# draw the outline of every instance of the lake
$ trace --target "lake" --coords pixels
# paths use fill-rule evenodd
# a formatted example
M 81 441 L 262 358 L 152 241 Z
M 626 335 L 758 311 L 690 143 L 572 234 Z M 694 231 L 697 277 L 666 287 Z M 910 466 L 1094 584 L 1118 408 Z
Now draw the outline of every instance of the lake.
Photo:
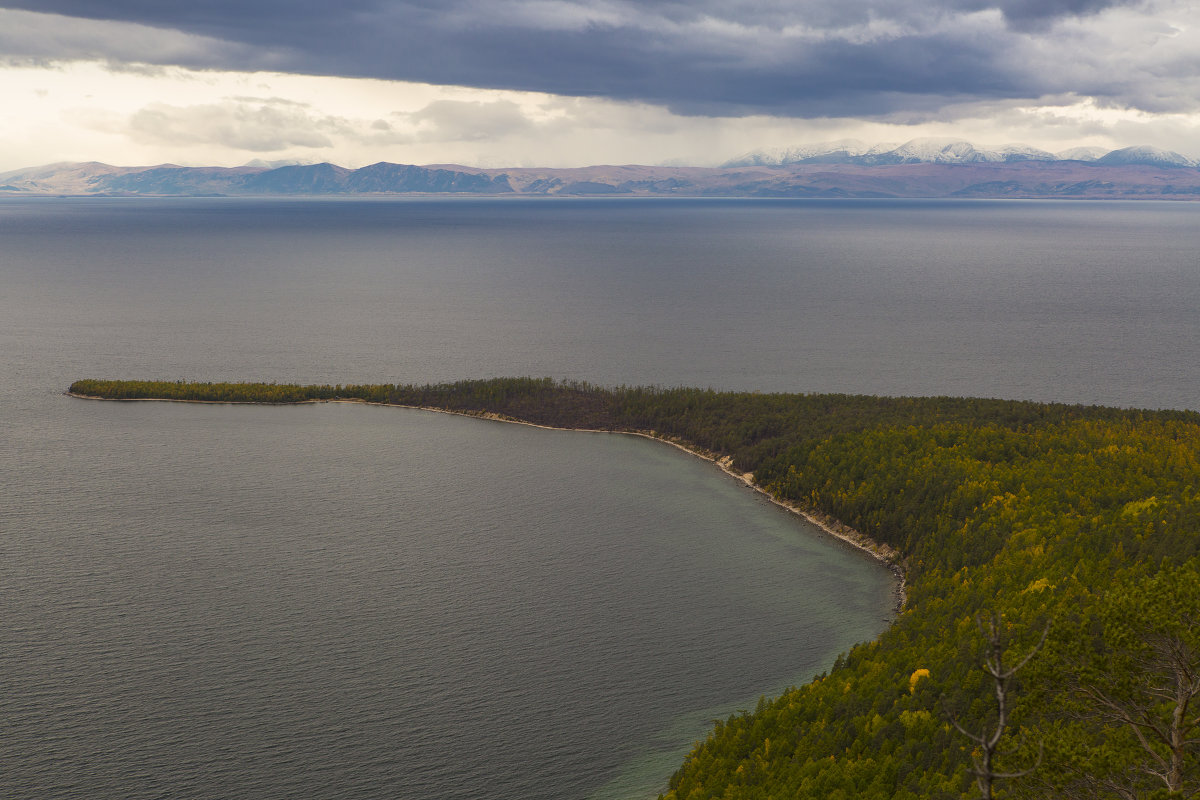
M 891 615 L 892 576 L 877 563 L 804 525 L 704 463 L 658 443 L 622 436 L 556 432 L 408 410 L 331 405 L 274 408 L 78 401 L 60 394 L 77 377 L 324 382 L 430 382 L 501 374 L 752 390 L 968 395 L 1194 409 L 1200 377 L 1200 205 L 1159 203 L 873 201 L 84 199 L 0 200 L 0 478 L 0 790 L 12 797 L 639 798 L 656 795 L 689 746 L 712 722 L 828 668 L 839 651 L 877 634 Z

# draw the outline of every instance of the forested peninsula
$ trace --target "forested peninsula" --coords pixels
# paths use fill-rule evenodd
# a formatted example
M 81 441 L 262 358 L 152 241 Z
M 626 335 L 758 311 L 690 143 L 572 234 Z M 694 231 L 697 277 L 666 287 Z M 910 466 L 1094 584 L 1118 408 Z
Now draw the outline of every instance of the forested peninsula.
M 721 459 L 781 502 L 844 522 L 887 548 L 907 576 L 907 600 L 896 621 L 875 641 L 858 645 L 812 681 L 717 724 L 671 778 L 665 800 L 811 798 L 825 800 L 860 798 L 1194 798 L 1200 790 L 1200 414 L 966 398 L 892 398 L 843 395 L 732 393 L 680 388 L 608 388 L 519 377 L 424 386 L 382 385 L 333 386 L 81 380 L 68 391 L 83 398 L 289 403 L 342 400 L 420 407 L 557 427 L 645 433 Z

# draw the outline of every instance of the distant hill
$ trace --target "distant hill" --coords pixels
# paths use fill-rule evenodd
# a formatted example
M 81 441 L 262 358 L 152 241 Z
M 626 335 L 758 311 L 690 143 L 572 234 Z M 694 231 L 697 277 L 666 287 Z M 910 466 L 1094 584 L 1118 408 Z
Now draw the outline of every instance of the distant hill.
M 407 165 L 382 162 L 354 170 L 331 164 L 273 166 L 264 164 L 235 167 L 184 167 L 170 164 L 145 167 L 118 167 L 95 162 L 55 164 L 0 173 L 0 196 L 316 196 L 429 194 L 472 195 L 879 198 L 1077 198 L 1104 199 L 1200 199 L 1200 165 L 1185 156 L 1148 147 L 1131 147 L 1106 153 L 1082 147 L 1056 154 L 1018 145 L 983 150 L 963 141 L 917 140 L 898 146 L 868 146 L 848 140 L 771 152 L 756 150 L 722 167 L 620 166 L 485 169 L 454 165 Z
M 169 164 L 150 167 L 117 167 L 92 162 L 81 164 L 57 164 L 0 174 L 0 183 L 8 186 L 9 190 L 28 194 L 197 196 L 204 195 L 325 195 L 379 193 L 472 193 L 493 194 L 513 191 L 505 178 L 458 170 L 380 163 L 354 170 L 330 164 L 224 168 L 216 167 L 183 167 Z

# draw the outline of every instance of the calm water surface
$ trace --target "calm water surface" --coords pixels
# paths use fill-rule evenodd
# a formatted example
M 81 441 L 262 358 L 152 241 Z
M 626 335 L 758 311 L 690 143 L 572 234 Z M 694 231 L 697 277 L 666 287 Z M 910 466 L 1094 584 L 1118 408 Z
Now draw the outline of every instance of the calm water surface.
M 659 444 L 625 437 L 551 432 L 420 412 L 335 405 L 284 408 L 88 403 L 58 394 L 82 376 L 317 381 L 431 381 L 517 373 L 624 383 L 774 390 L 977 395 L 1196 409 L 1200 365 L 1200 206 L 1190 204 L 657 201 L 580 202 L 137 200 L 0 201 L 0 795 L 18 797 L 638 798 L 654 794 L 707 723 L 827 668 L 838 652 L 879 632 L 889 613 L 890 576 L 874 562 L 816 535 L 701 462 Z

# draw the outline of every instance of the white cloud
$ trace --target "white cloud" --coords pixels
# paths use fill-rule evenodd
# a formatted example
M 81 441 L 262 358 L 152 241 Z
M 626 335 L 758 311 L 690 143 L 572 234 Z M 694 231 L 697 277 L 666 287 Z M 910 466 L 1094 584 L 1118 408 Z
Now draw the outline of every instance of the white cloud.
M 134 113 L 128 120 L 129 135 L 136 141 L 159 145 L 183 145 L 205 144 L 258 153 L 280 152 L 293 147 L 314 148 L 329 148 L 334 144 L 329 135 L 343 127 L 346 123 L 334 117 L 313 115 L 304 105 L 294 103 L 282 104 L 242 99 L 230 99 L 225 102 L 181 107 L 155 102 Z

